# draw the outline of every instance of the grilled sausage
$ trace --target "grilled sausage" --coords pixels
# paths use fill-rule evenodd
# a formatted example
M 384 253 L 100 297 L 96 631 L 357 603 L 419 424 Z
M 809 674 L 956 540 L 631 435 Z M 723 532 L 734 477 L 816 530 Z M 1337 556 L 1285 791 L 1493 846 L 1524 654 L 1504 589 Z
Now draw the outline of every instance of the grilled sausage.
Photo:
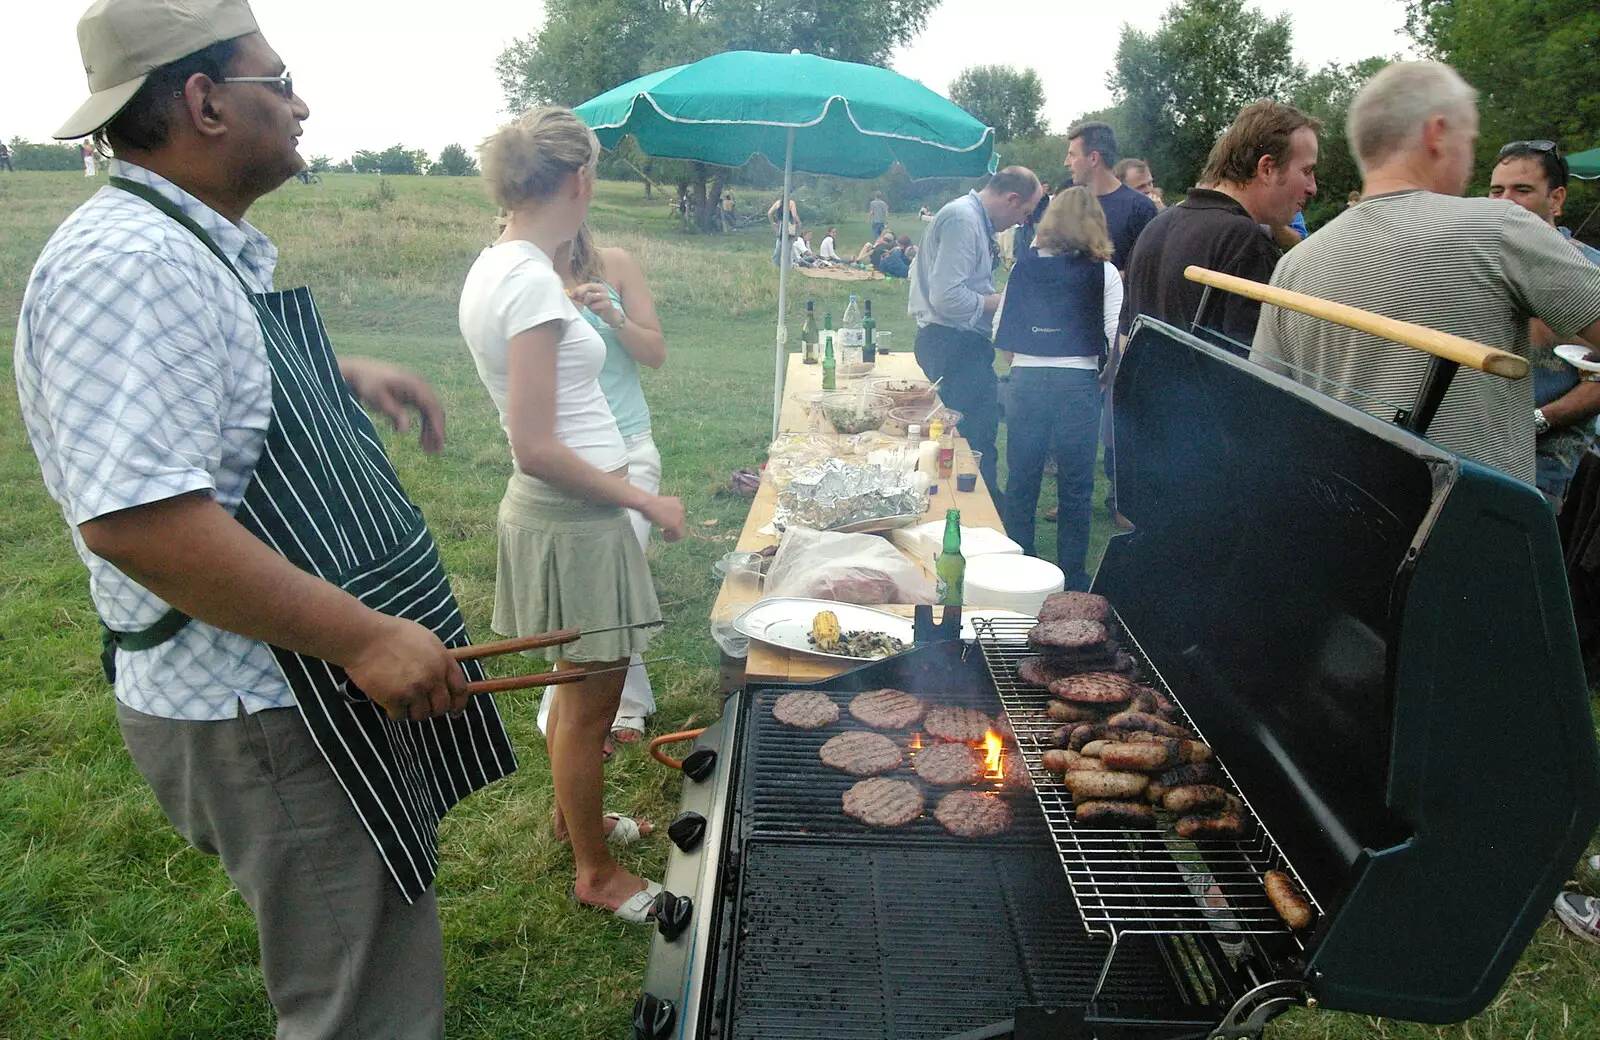
M 1191 738 L 1195 735 L 1185 728 L 1145 712 L 1133 711 L 1124 711 L 1111 716 L 1107 721 L 1107 725 L 1116 730 L 1141 730 L 1164 736 L 1179 738 Z
M 1182 814 L 1199 814 L 1228 808 L 1230 796 L 1224 789 L 1210 785 L 1188 785 L 1172 788 L 1163 796 L 1162 804 L 1168 810 Z
M 1161 785 L 1169 788 L 1197 784 L 1215 784 L 1220 778 L 1220 773 L 1210 761 L 1201 761 L 1174 767 L 1160 774 L 1153 783 Z
M 1313 918 L 1311 906 L 1287 873 L 1273 870 L 1265 873 L 1263 880 L 1268 897 L 1277 913 L 1292 930 L 1303 930 L 1311 925 Z
M 1074 753 L 1058 748 L 1053 748 L 1041 754 L 1040 763 L 1042 768 L 1051 773 L 1058 774 L 1064 773 L 1068 768 L 1069 756 L 1076 757 Z
M 1144 712 L 1171 721 L 1176 714 L 1176 704 L 1159 691 L 1150 687 L 1142 686 L 1137 688 L 1129 706 L 1130 710 Z
M 1185 763 L 1201 763 L 1210 760 L 1213 755 L 1213 750 L 1209 745 L 1201 741 L 1189 739 L 1180 740 L 1179 758 Z
M 1165 796 L 1172 788 L 1159 783 L 1153 780 L 1148 786 L 1146 790 L 1146 798 L 1152 805 L 1161 806 Z
M 1095 740 L 1106 739 L 1120 740 L 1121 736 L 1119 732 L 1104 724 L 1083 723 L 1078 725 L 1072 732 L 1067 745 L 1070 750 L 1081 751 L 1085 745 Z
M 1150 772 L 1162 769 L 1173 764 L 1176 759 L 1175 748 L 1149 743 L 1108 744 L 1098 755 L 1108 768 L 1141 772 Z
M 1091 771 L 1095 772 L 1106 771 L 1107 767 L 1097 758 L 1073 752 L 1066 752 L 1070 756 L 1067 766 L 1068 771 Z
M 1091 705 L 1081 704 L 1056 699 L 1052 699 L 1045 710 L 1049 718 L 1055 721 L 1068 723 L 1101 722 L 1107 717 L 1108 713 Z
M 1090 757 L 1100 757 L 1105 749 L 1111 747 L 1120 745 L 1120 741 L 1105 739 L 1091 741 L 1085 745 L 1081 751 L 1082 754 Z
M 1230 795 L 1228 799 L 1228 807 L 1221 812 L 1213 815 L 1188 815 L 1180 817 L 1176 825 L 1176 831 L 1181 838 L 1193 838 L 1237 839 L 1243 837 L 1246 831 L 1243 804 Z
M 1146 828 L 1155 827 L 1157 823 L 1155 812 L 1150 806 L 1136 802 L 1091 800 L 1081 802 L 1076 806 L 1075 815 L 1078 822 L 1091 825 L 1121 828 Z
M 1136 798 L 1142 794 L 1149 780 L 1141 774 L 1109 771 L 1069 770 L 1062 780 L 1072 791 L 1076 800 L 1120 799 Z

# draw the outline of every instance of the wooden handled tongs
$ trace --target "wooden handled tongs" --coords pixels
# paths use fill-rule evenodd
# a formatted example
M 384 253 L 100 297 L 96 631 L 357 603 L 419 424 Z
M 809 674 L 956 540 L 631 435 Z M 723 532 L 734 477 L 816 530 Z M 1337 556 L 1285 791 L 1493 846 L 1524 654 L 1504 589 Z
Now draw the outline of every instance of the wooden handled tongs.
M 572 643 L 586 636 L 630 629 L 656 627 L 665 623 L 659 620 L 588 631 L 571 628 L 453 649 L 449 652 L 458 662 L 499 656 Z M 546 672 L 482 680 L 468 683 L 465 688 L 469 694 L 502 692 L 576 682 L 594 674 L 617 669 L 590 670 L 576 669 L 561 669 Z M 618 666 L 625 669 L 628 665 Z

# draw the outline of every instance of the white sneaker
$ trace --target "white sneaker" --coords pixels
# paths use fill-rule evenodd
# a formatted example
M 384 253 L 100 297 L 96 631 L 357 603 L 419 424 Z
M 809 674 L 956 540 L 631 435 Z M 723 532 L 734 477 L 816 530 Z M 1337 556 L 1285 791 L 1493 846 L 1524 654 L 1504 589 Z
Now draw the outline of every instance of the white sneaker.
M 1563 924 L 1578 937 L 1594 944 L 1600 944 L 1600 899 L 1574 892 L 1562 892 L 1555 900 L 1554 911 Z

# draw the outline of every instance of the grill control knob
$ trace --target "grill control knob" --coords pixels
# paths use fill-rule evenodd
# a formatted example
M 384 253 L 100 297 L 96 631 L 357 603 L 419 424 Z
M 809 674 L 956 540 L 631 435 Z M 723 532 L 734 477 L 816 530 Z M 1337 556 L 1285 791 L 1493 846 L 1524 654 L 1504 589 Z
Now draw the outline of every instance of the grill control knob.
M 683 853 L 690 853 L 699 846 L 703 840 L 707 829 L 707 822 L 703 815 L 693 811 L 685 811 L 678 816 L 668 828 L 668 836 Z
M 711 776 L 715 769 L 717 758 L 717 752 L 710 748 L 697 748 L 681 761 L 682 771 L 688 778 L 697 783 L 703 782 Z
M 669 942 L 675 941 L 689 925 L 693 914 L 693 900 L 686 896 L 678 896 L 664 889 L 656 898 L 653 904 L 653 908 L 659 934 Z
M 633 1009 L 634 1040 L 666 1040 L 670 1035 L 675 1021 L 676 1009 L 674 1002 L 654 996 L 646 992 L 637 999 Z

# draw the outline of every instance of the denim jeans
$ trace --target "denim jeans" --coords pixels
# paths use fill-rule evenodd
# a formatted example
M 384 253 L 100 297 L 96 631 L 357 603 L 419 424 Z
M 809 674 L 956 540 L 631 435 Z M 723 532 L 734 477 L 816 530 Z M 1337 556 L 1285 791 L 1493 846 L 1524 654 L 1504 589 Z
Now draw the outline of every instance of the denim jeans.
M 1008 442 L 1007 449 L 1008 474 L 1003 512 L 1006 534 L 1031 555 L 1036 555 L 1035 527 L 1042 473 L 1054 441 L 1057 463 L 1057 558 L 1069 590 L 1087 590 L 1090 581 L 1084 567 L 1088 544 L 1100 419 L 1100 396 L 1097 373 L 1090 369 L 1012 367 L 1010 375 L 1010 398 L 1007 417 Z
M 942 381 L 938 394 L 945 405 L 964 414 L 959 429 L 973 451 L 981 452 L 980 475 L 998 501 L 999 494 L 996 442 L 999 418 L 997 390 L 998 380 L 993 368 L 994 349 L 989 339 L 981 333 L 932 324 L 919 328 L 914 345 L 914 355 L 928 381 Z

